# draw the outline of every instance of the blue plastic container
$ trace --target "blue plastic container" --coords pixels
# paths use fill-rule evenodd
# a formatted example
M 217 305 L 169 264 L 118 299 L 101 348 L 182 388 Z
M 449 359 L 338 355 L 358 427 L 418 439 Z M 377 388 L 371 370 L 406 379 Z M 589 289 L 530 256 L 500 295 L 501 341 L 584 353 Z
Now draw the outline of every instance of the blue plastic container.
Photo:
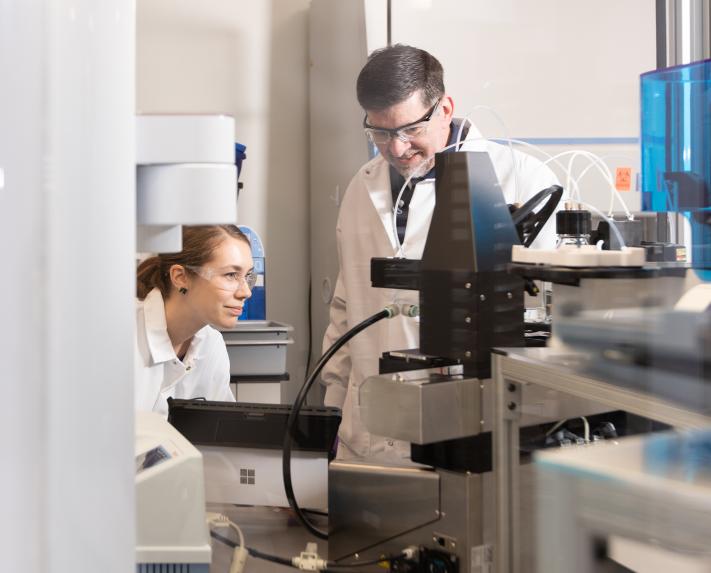
M 236 142 L 235 145 L 235 164 L 237 168 L 238 173 L 238 177 L 239 177 L 241 170 L 243 160 L 246 159 L 246 146 L 240 143 Z
M 238 320 L 266 320 L 266 306 L 265 285 L 266 281 L 265 270 L 265 255 L 262 241 L 258 234 L 251 228 L 247 226 L 239 226 L 240 230 L 250 239 L 252 255 L 254 262 L 254 271 L 257 276 L 257 282 L 252 292 L 251 297 L 245 301 L 243 312 Z
M 711 280 L 711 226 L 706 222 L 711 216 L 711 59 L 649 72 L 641 75 L 641 128 L 642 204 L 645 211 L 686 213 L 691 223 L 692 231 L 692 266 L 701 271 L 702 279 Z

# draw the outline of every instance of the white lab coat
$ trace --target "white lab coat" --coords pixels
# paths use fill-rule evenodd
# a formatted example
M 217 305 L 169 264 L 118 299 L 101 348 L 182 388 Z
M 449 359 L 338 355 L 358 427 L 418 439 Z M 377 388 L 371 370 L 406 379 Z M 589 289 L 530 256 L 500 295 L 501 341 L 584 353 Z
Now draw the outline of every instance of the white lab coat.
M 210 400 L 223 401 L 236 401 L 229 387 L 230 373 L 230 363 L 222 335 L 210 326 L 203 327 L 194 336 L 183 360 L 178 359 L 168 335 L 163 298 L 159 290 L 155 287 L 143 301 L 136 301 L 136 340 L 134 377 L 135 387 L 135 409 L 141 411 L 154 411 L 168 416 L 167 398 L 189 399 L 200 397 Z
M 372 288 L 370 281 L 370 258 L 375 257 L 391 257 L 396 255 L 396 242 L 392 222 L 392 198 L 388 164 L 379 154 L 359 170 L 348 186 L 340 209 L 337 226 L 337 241 L 340 270 L 330 309 L 330 323 L 323 340 L 324 351 L 349 329 L 394 301 L 418 304 L 419 292 Z M 342 408 L 338 455 L 341 460 L 358 457 L 395 462 L 408 459 L 410 455 L 409 443 L 371 435 L 362 424 L 359 390 L 364 380 L 378 373 L 378 359 L 384 351 L 419 347 L 419 325 L 416 319 L 398 316 L 392 319 L 382 320 L 356 336 L 325 366 L 321 377 L 326 386 L 325 405 Z M 403 252 L 407 258 L 421 259 L 435 203 L 434 180 L 424 180 L 417 185 L 410 203 Z M 463 150 L 488 151 L 508 203 L 514 203 L 516 192 L 511 152 L 508 147 L 480 140 L 480 134 L 472 127 Z M 525 199 L 557 182 L 553 172 L 536 159 L 514 149 L 518 170 L 519 196 Z M 550 220 L 533 245 L 552 246 L 555 233 Z M 397 405 L 393 404 L 392 415 L 398 415 Z

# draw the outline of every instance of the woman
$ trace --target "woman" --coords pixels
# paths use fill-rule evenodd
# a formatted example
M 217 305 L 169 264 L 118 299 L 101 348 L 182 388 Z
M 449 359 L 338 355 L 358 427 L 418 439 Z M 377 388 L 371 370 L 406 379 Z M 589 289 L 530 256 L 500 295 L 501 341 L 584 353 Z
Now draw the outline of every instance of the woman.
M 201 397 L 210 400 L 235 401 L 229 386 L 230 370 L 229 360 L 222 336 L 215 328 L 233 328 L 255 283 L 249 239 L 234 225 L 187 227 L 183 228 L 183 250 L 175 254 L 160 254 L 142 262 L 137 269 L 137 345 L 135 375 L 135 405 L 137 410 L 151 410 L 168 415 L 168 397 L 187 399 Z

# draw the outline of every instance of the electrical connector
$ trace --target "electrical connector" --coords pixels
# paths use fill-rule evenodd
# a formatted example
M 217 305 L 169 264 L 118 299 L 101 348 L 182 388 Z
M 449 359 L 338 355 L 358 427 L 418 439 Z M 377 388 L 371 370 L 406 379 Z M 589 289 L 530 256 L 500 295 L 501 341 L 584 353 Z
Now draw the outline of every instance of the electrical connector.
M 307 543 L 305 551 L 302 551 L 299 556 L 291 558 L 293 566 L 305 571 L 320 571 L 327 568 L 328 562 L 325 560 L 319 557 L 316 543 L 311 542 Z
M 248 554 L 248 550 L 244 547 L 240 546 L 236 547 L 233 553 L 232 562 L 230 568 L 229 573 L 242 573 L 244 570 Z
M 392 303 L 388 305 L 383 309 L 388 312 L 388 314 L 387 318 L 392 318 L 396 316 L 400 313 L 400 309 L 397 304 Z
M 410 560 L 414 559 L 419 553 L 419 548 L 416 546 L 409 546 L 402 550 L 402 555 L 403 555 L 405 559 Z
M 411 317 L 415 317 L 419 316 L 419 306 L 415 304 L 403 303 L 400 307 L 400 311 L 403 316 Z
M 230 568 L 229 573 L 242 573 L 244 570 L 248 554 L 243 535 L 241 529 L 225 515 L 213 512 L 206 512 L 206 521 L 209 527 L 216 528 L 232 528 L 237 534 L 239 538 L 239 545 L 235 547 L 233 552 L 232 561 Z

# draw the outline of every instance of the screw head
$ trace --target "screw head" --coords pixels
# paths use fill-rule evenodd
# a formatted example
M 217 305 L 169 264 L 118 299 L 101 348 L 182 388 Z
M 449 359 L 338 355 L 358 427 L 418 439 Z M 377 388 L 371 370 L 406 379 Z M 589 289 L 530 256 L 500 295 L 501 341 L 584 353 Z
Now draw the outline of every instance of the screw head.
M 467 358 L 471 357 L 471 352 L 469 351 L 465 351 L 465 357 L 467 357 Z
M 507 292 L 507 297 L 508 299 L 512 299 L 513 296 L 511 292 Z
M 485 301 L 486 300 L 486 296 L 483 294 L 481 294 L 479 298 L 480 298 L 481 301 Z
M 464 285 L 466 289 L 470 289 L 472 285 L 471 284 L 470 282 L 466 282 L 468 283 L 464 283 L 466 284 Z
M 512 402 L 510 402 L 507 404 L 507 408 L 511 411 L 515 410 L 516 408 L 516 403 Z
M 516 390 L 516 388 L 515 384 L 511 383 L 510 382 L 507 386 L 508 391 L 511 392 L 515 392 Z
M 471 317 L 467 316 L 466 318 L 465 316 L 465 323 L 470 324 L 471 322 Z

